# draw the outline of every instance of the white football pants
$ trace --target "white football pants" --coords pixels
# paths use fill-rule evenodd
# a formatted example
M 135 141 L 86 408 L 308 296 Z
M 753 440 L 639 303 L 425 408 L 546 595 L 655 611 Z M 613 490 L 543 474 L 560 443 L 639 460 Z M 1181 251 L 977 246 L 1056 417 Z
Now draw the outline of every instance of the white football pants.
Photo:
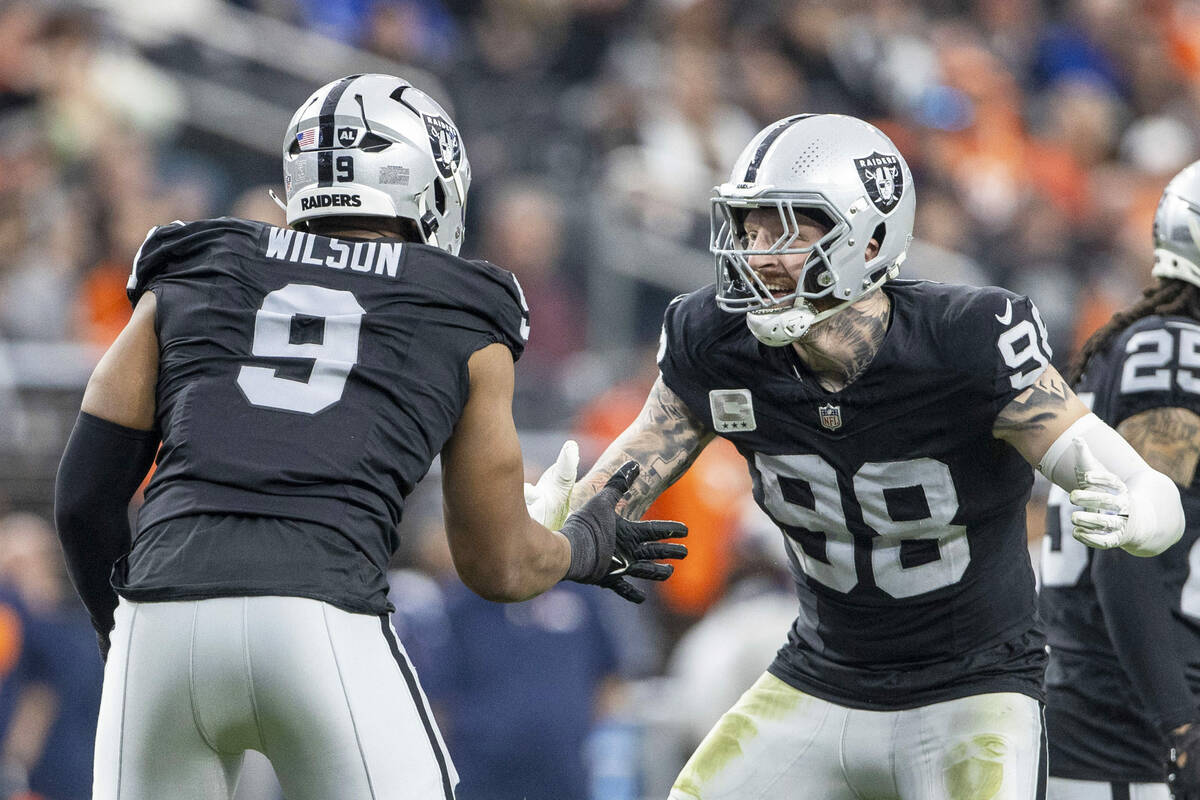
M 828 800 L 1038 800 L 1045 785 L 1045 749 L 1040 703 L 1018 693 L 983 694 L 901 711 L 872 711 L 848 708 L 803 693 L 765 672 L 706 736 L 675 781 L 670 800 L 750 800 L 788 798 L 818 798 Z
M 1169 794 L 1166 783 L 1114 783 L 1099 781 L 1090 781 L 1060 778 L 1051 776 L 1048 781 L 1046 800 L 1169 800 Z
M 458 778 L 412 668 L 389 623 L 382 617 L 349 613 L 317 600 L 292 597 L 263 596 L 143 603 L 120 601 L 105 673 L 95 750 L 94 800 L 226 800 L 232 795 L 246 749 L 260 751 L 270 759 L 288 800 L 451 800 Z

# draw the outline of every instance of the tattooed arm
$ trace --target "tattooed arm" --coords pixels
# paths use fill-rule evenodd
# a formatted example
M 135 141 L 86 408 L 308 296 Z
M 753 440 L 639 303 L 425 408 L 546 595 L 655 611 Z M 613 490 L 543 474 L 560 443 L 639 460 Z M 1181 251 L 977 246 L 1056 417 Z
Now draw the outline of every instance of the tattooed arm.
M 1135 414 L 1121 422 L 1117 430 L 1139 453 L 1152 467 L 1168 476 L 1177 484 L 1184 487 L 1191 486 L 1200 454 L 1200 415 L 1186 409 L 1175 407 L 1160 407 Z
M 1053 443 L 1077 420 L 1089 413 L 1087 409 L 1070 388 L 1065 380 L 1053 366 L 1049 366 L 1031 387 L 1014 398 L 1000 411 L 993 425 L 993 436 L 1009 443 L 1028 461 L 1036 467 Z
M 637 419 L 608 446 L 588 473 L 574 487 L 570 501 L 571 510 L 575 511 L 600 490 L 614 471 L 628 460 L 636 461 L 642 468 L 626 499 L 617 506 L 618 514 L 631 519 L 639 519 L 656 498 L 688 469 L 715 434 L 706 428 L 687 408 L 681 399 L 667 387 L 660 376 L 652 388 Z
M 1086 409 L 1053 367 L 1047 367 L 1036 383 L 1002 409 L 993 426 L 993 434 L 1009 443 L 1047 478 L 1070 493 L 1070 500 L 1081 509 L 1072 513 L 1073 535 L 1085 544 L 1104 549 L 1119 547 L 1136 556 L 1156 555 L 1178 540 L 1185 524 L 1178 489 L 1169 476 L 1155 470 L 1120 434 Z

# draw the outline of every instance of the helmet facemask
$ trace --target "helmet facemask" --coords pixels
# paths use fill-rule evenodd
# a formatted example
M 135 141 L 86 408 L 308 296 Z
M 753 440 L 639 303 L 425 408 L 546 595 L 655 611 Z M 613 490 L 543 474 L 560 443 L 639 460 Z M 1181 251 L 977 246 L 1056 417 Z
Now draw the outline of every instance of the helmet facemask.
M 711 205 L 711 248 L 716 260 L 718 305 L 725 311 L 745 314 L 747 325 L 759 340 L 776 347 L 799 340 L 813 324 L 841 311 L 897 274 L 910 242 L 915 205 L 911 173 L 895 145 L 879 130 L 859 119 L 838 115 L 802 114 L 783 119 L 766 127 L 745 147 L 733 167 L 729 181 L 717 187 Z M 807 255 L 792 293 L 774 293 L 748 262 L 753 257 Z M 741 239 L 742 222 L 752 209 L 772 209 L 777 216 L 784 234 L 767 249 L 750 250 Z M 813 245 L 795 247 L 802 213 L 828 223 L 828 229 Z M 872 254 L 872 239 L 879 245 Z
M 849 232 L 849 227 L 834 207 L 818 195 L 800 196 L 790 194 L 785 197 L 764 197 L 742 202 L 722 195 L 711 200 L 711 250 L 717 257 L 717 302 L 723 310 L 731 312 L 773 312 L 792 307 L 800 300 L 811 301 L 829 296 L 839 280 L 829 251 Z M 792 293 L 784 295 L 774 294 L 760 275 L 749 263 L 751 256 L 808 255 Z M 745 239 L 744 220 L 755 209 L 773 209 L 781 223 L 782 233 L 767 249 L 751 249 Z M 797 214 L 811 218 L 824 217 L 833 225 L 817 242 L 804 247 L 792 246 L 801 231 Z

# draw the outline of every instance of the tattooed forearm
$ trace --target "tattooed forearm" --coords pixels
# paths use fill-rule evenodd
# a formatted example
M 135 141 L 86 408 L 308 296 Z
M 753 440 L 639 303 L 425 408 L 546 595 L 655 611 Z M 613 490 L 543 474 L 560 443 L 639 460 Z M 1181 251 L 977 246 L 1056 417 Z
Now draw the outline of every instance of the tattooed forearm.
M 1142 412 L 1126 419 L 1116 429 L 1132 445 L 1153 468 L 1167 475 L 1178 485 L 1186 487 L 1192 483 L 1200 453 L 1200 415 L 1186 409 L 1175 407 L 1163 407 Z
M 1031 464 L 1036 466 L 1054 441 L 1077 420 L 1089 412 L 1053 366 L 1046 368 L 1033 385 L 1010 401 L 998 414 L 993 426 L 993 435 L 1009 443 Z
M 1007 438 L 1007 434 L 1024 431 L 1042 431 L 1064 412 L 1074 396 L 1066 382 L 1053 367 L 1046 369 L 1033 386 L 1014 398 L 1000 413 L 994 422 L 993 435 L 999 438 Z
M 634 460 L 641 466 L 641 473 L 617 511 L 629 519 L 639 519 L 657 497 L 686 471 L 714 435 L 688 410 L 684 404 L 659 378 L 652 389 L 639 416 L 603 453 L 592 468 L 576 485 L 571 495 L 571 511 L 577 509 L 600 490 L 614 471 L 627 461 Z

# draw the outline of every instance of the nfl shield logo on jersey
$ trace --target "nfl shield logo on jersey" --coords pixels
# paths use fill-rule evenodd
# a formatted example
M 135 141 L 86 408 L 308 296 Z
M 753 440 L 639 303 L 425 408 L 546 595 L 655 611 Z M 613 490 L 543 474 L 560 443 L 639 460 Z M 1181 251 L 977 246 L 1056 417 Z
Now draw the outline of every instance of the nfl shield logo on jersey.
M 830 403 L 826 403 L 818 407 L 820 421 L 823 427 L 829 430 L 836 430 L 842 426 L 842 420 L 840 406 Z
M 886 214 L 896 207 L 905 189 L 903 175 L 898 157 L 894 155 L 885 155 L 874 151 L 869 157 L 854 159 L 855 166 L 869 198 L 879 211 Z

